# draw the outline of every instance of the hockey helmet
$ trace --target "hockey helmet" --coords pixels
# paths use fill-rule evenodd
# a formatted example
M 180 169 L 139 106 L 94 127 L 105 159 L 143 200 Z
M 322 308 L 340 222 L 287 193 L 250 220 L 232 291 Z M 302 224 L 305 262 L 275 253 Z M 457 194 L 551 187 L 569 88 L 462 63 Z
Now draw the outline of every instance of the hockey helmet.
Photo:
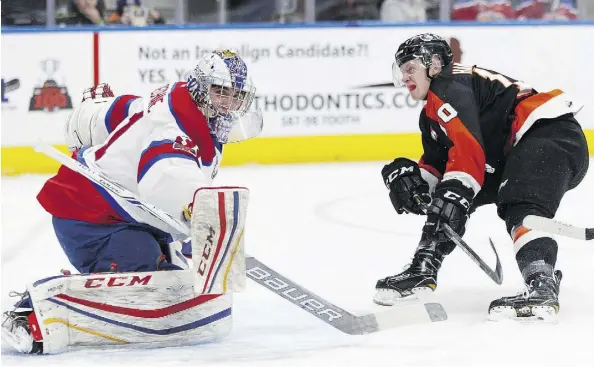
M 189 74 L 187 80 L 187 89 L 196 104 L 205 114 L 208 119 L 211 132 L 223 143 L 227 142 L 234 120 L 244 115 L 250 107 L 255 96 L 256 88 L 248 75 L 247 66 L 238 54 L 229 50 L 217 50 L 201 58 L 197 65 Z
M 431 66 L 434 55 L 440 58 L 442 67 L 449 65 L 453 59 L 453 54 L 449 45 L 446 40 L 436 34 L 428 33 L 424 33 L 408 39 L 400 45 L 395 55 L 395 62 L 398 67 L 411 60 L 418 58 L 427 69 Z

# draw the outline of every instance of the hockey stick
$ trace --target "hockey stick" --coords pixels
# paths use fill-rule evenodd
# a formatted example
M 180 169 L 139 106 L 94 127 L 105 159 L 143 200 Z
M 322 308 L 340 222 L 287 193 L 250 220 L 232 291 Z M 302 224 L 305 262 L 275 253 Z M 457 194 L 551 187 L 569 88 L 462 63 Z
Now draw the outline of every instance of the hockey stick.
M 496 284 L 501 285 L 503 280 L 502 267 L 498 253 L 491 238 L 489 238 L 489 243 L 496 257 L 496 261 L 495 270 L 488 266 L 484 260 L 462 239 L 460 235 L 453 230 L 447 223 L 442 223 L 441 226 L 449 239 L 462 249 Z M 424 211 L 427 212 L 427 206 L 418 195 L 414 195 L 414 199 L 418 204 L 422 206 Z
M 503 280 L 502 266 L 496 249 L 493 242 L 491 238 L 489 238 L 489 242 L 492 249 L 496 257 L 496 263 L 495 270 L 489 267 L 479 255 L 474 252 L 470 246 L 465 243 L 462 239 L 449 225 L 444 223 L 442 226 L 447 236 L 457 245 L 480 267 L 496 284 L 501 285 Z
M 302 287 L 270 268 L 254 257 L 246 255 L 246 273 L 249 278 L 321 320 L 327 324 L 347 334 L 356 335 L 372 333 L 395 327 L 425 322 L 443 321 L 447 319 L 447 315 L 441 304 L 437 303 L 420 304 L 416 303 L 407 306 L 391 308 L 385 311 L 359 316 L 354 315 L 340 308 Z M 152 205 L 147 203 L 125 188 L 48 145 L 36 145 L 35 150 L 48 156 L 72 170 L 82 175 L 94 183 L 102 187 L 114 195 L 123 199 L 129 204 L 141 209 L 158 219 L 178 232 L 191 236 L 190 228 L 184 223 Z
M 561 222 L 556 220 L 534 215 L 529 215 L 524 218 L 522 225 L 531 229 L 572 238 L 583 240 L 590 240 L 594 239 L 594 228 L 583 228 Z

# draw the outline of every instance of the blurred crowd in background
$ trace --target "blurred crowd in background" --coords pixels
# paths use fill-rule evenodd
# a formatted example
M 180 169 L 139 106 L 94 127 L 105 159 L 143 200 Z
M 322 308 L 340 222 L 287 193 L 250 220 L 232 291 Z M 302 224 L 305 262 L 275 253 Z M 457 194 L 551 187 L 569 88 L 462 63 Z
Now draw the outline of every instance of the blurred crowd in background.
M 286 23 L 320 21 L 352 21 L 419 22 L 436 20 L 487 21 L 539 19 L 558 20 L 594 19 L 594 0 L 48 0 L 4 0 L 1 5 L 2 26 L 31 26 L 54 25 L 58 26 L 123 24 L 133 26 L 145 26 L 155 24 L 191 24 L 257 22 L 277 22 Z

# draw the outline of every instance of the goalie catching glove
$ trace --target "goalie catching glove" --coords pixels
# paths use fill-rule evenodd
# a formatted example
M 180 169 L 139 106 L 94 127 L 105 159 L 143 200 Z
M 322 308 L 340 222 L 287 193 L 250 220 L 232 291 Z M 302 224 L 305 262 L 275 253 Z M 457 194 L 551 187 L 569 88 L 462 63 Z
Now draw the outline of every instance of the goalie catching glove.
M 422 178 L 420 169 L 417 163 L 409 159 L 400 157 L 389 164 L 384 166 L 381 173 L 386 186 L 390 191 L 389 196 L 392 203 L 398 214 L 409 213 L 420 215 L 424 214 L 424 206 L 431 202 L 431 197 L 429 193 L 429 184 Z

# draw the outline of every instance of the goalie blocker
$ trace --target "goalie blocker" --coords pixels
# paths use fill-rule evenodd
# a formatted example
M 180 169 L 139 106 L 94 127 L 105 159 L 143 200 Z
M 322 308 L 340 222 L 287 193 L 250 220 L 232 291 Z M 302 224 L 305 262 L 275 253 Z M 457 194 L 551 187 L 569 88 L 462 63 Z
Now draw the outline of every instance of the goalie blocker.
M 242 291 L 245 286 L 245 260 L 243 236 L 249 193 L 245 188 L 229 187 L 225 188 L 201 188 L 196 191 L 191 222 L 191 256 L 183 256 L 179 247 L 172 246 L 169 258 L 183 260 L 175 262 L 185 270 L 145 272 L 108 273 L 56 276 L 40 280 L 28 286 L 23 300 L 17 304 L 16 310 L 3 314 L 2 333 L 3 340 L 20 352 L 57 353 L 71 349 L 138 344 L 157 346 L 180 346 L 212 341 L 225 337 L 231 331 L 232 293 Z

